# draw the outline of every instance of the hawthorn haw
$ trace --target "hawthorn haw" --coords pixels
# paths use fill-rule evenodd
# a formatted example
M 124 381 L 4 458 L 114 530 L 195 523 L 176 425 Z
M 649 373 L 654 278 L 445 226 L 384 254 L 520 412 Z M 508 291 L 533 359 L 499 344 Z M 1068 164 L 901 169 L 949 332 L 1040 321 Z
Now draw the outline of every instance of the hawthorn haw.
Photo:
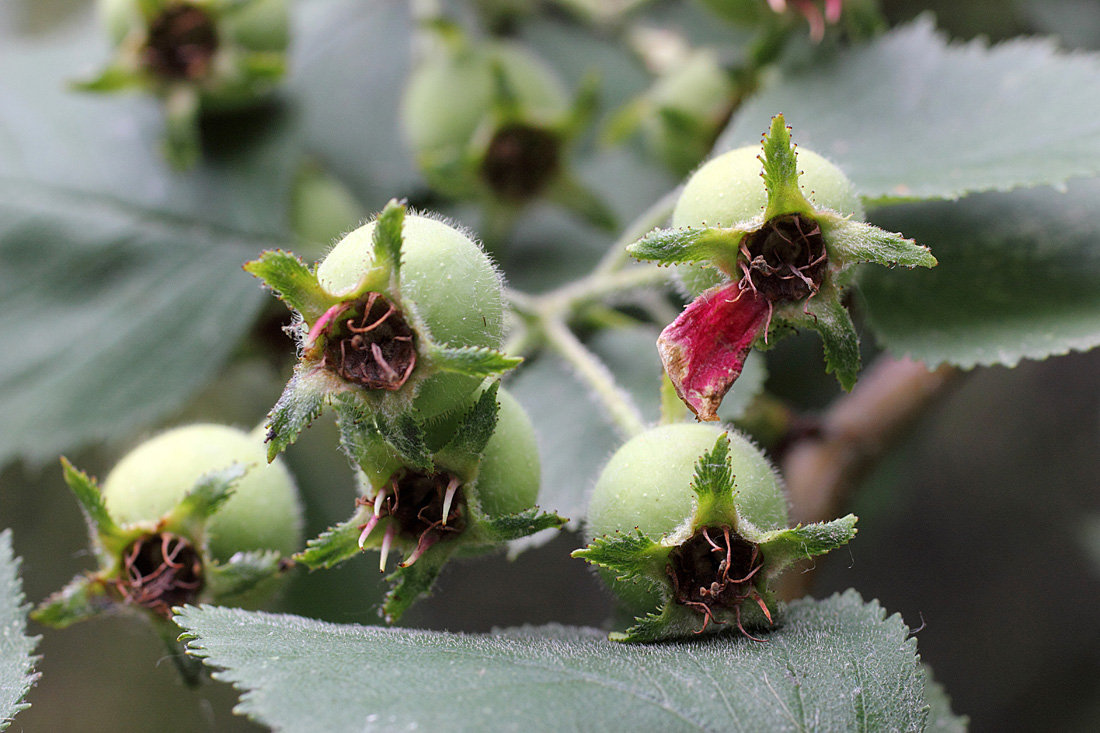
M 499 374 L 520 362 L 497 351 L 503 335 L 502 282 L 491 261 L 469 236 L 446 223 L 428 216 L 407 215 L 404 205 L 391 201 L 377 219 L 346 235 L 313 272 L 291 253 L 270 250 L 244 268 L 264 280 L 295 313 L 300 358 L 293 377 L 269 417 L 270 457 L 280 452 L 331 402 L 342 422 L 381 432 L 400 444 L 407 423 L 427 420 L 464 406 L 484 377 Z
M 395 622 L 417 598 L 427 595 L 442 568 L 453 555 L 482 553 L 499 547 L 504 543 L 544 529 L 560 527 L 566 520 L 535 508 L 540 476 L 537 448 L 532 424 L 518 402 L 494 383 L 481 391 L 466 412 L 446 416 L 421 431 L 411 424 L 400 449 L 376 432 L 345 428 L 342 436 L 345 448 L 359 469 L 361 493 L 354 516 L 314 540 L 295 558 L 312 569 L 331 567 L 367 549 L 380 549 L 380 571 L 385 572 L 391 553 L 399 552 L 405 557 L 387 578 L 392 586 L 381 610 L 388 622 Z
M 99 565 L 95 571 L 76 576 L 65 588 L 46 599 L 31 615 L 37 622 L 60 628 L 112 609 L 136 611 L 150 619 L 171 650 L 185 677 L 193 680 L 198 665 L 187 665 L 175 640 L 179 630 L 170 620 L 174 606 L 200 602 L 254 605 L 276 589 L 275 579 L 284 568 L 284 559 L 301 545 L 302 513 L 294 481 L 281 462 L 267 464 L 261 436 L 221 425 L 197 424 L 167 431 L 145 442 L 121 459 L 101 486 L 62 457 L 64 477 L 77 498 L 88 522 L 92 546 Z
M 633 642 L 658 641 L 717 631 L 728 624 L 748 637 L 779 622 L 779 609 L 768 582 L 797 559 L 821 554 L 848 542 L 855 533 L 856 518 L 851 515 L 833 522 L 788 528 L 787 503 L 780 481 L 767 459 L 745 438 L 713 426 L 681 423 L 656 427 L 628 441 L 613 456 L 601 474 L 591 496 L 585 525 L 589 546 L 572 554 L 602 568 L 602 575 L 638 623 L 624 632 L 611 633 L 612 640 Z
M 697 171 L 686 185 L 674 212 L 672 229 L 654 231 L 628 248 L 635 257 L 664 264 L 705 263 L 711 271 L 687 271 L 683 277 L 689 292 L 703 290 L 662 333 L 657 344 L 665 369 L 681 398 L 701 420 L 717 420 L 716 410 L 740 373 L 751 347 L 769 346 L 772 338 L 798 328 L 815 329 L 823 340 L 827 372 L 835 372 L 843 389 L 853 388 L 860 365 L 859 340 L 841 296 L 859 263 L 932 267 L 937 262 L 926 248 L 900 236 L 855 220 L 863 211 L 850 183 L 834 165 L 807 150 L 796 154 L 782 116 L 778 115 L 760 148 L 741 148 L 715 158 Z

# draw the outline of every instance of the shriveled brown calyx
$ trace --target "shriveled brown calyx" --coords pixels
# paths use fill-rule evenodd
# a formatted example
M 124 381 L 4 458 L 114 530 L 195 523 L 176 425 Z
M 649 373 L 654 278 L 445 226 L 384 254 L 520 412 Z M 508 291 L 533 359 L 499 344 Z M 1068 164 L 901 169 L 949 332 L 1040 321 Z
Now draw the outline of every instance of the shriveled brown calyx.
M 764 563 L 759 547 L 738 535 L 728 527 L 703 527 L 689 539 L 671 552 L 666 570 L 672 583 L 674 601 L 699 612 L 703 618 L 702 627 L 695 632 L 702 633 L 711 621 L 719 624 L 726 623 L 715 616 L 722 612 L 734 612 L 738 629 L 748 638 L 761 641 L 747 632 L 741 622 L 741 606 L 747 599 L 754 599 L 770 622 L 771 614 L 755 586 Z
M 166 532 L 159 532 L 140 537 L 125 550 L 122 557 L 122 571 L 118 579 L 114 581 L 114 587 L 124 602 L 142 606 L 165 618 L 171 618 L 171 608 L 195 602 L 204 585 L 203 564 L 199 551 L 184 537 Z
M 393 391 L 400 389 L 409 378 L 416 364 L 417 355 L 414 332 L 398 309 L 384 296 L 376 292 L 371 292 L 361 299 L 352 303 L 334 320 L 325 345 L 324 365 L 345 379 L 370 389 Z
M 211 69 L 213 58 L 218 48 L 219 41 L 215 21 L 208 12 L 191 4 L 181 3 L 168 7 L 150 22 L 147 40 L 141 55 L 142 62 L 147 69 L 160 78 L 173 81 L 196 81 L 205 78 Z
M 489 143 L 481 168 L 482 178 L 494 193 L 506 199 L 519 202 L 528 200 L 538 195 L 560 170 L 561 140 L 553 131 L 525 124 L 508 124 L 496 131 Z

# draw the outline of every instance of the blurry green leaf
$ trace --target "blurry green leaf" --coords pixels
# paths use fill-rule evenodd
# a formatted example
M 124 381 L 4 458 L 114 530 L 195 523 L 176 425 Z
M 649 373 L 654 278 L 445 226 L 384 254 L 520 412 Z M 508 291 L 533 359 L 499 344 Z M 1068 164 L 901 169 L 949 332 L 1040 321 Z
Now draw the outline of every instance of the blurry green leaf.
M 28 607 L 24 602 L 22 585 L 18 575 L 20 560 L 13 555 L 10 529 L 0 532 L 0 730 L 6 729 L 15 714 L 29 706 L 21 700 L 39 676 L 32 671 L 36 659 L 32 654 L 39 638 L 26 636 L 26 619 Z
M 1070 178 L 1100 174 L 1100 96 L 1083 91 L 1100 88 L 1100 56 L 1058 53 L 1054 42 L 1033 39 L 1015 40 L 990 47 L 982 40 L 948 45 L 927 15 L 868 44 L 832 56 L 823 48 L 810 67 L 790 69 L 741 107 L 717 146 L 718 151 L 758 143 L 772 116 L 780 111 L 798 131 L 799 145 L 822 154 L 840 166 L 867 200 L 953 198 L 975 191 L 998 190 L 1063 182 Z
M 925 733 L 966 733 L 969 725 L 969 719 L 965 716 L 958 716 L 951 711 L 951 699 L 946 693 L 942 685 L 934 679 L 931 669 L 927 666 L 922 666 L 925 674 L 925 695 L 929 708 L 927 724 L 924 729 Z
M 881 343 L 894 353 L 924 360 L 930 368 L 945 362 L 964 367 L 995 364 L 1013 366 L 1022 358 L 1039 359 L 1100 346 L 1100 220 L 1096 215 L 1100 181 L 1074 181 L 1065 193 L 1044 189 L 986 194 L 955 203 L 933 202 L 900 206 L 881 211 L 875 222 L 902 232 L 929 246 L 941 264 L 932 270 L 894 271 L 868 267 L 858 279 L 867 302 L 868 322 Z
M 307 619 L 215 607 L 187 608 L 175 619 L 185 630 L 191 652 L 218 669 L 213 675 L 244 690 L 238 710 L 276 729 L 343 731 L 422 729 L 460 731 L 662 730 L 669 731 L 922 730 L 927 716 L 924 673 L 916 658 L 916 643 L 898 616 L 887 617 L 877 602 L 865 603 L 854 590 L 822 601 L 802 600 L 788 606 L 784 625 L 759 644 L 730 633 L 691 643 L 627 646 L 607 641 L 601 631 L 557 626 L 521 629 L 489 635 L 466 635 L 328 624 Z M 385 680 L 385 684 L 363 684 L 364 680 Z
M 261 249 L 282 243 L 286 224 L 286 200 L 297 154 L 289 143 L 286 111 L 275 105 L 265 111 L 210 120 L 203 133 L 208 144 L 203 163 L 185 175 L 172 171 L 158 150 L 164 123 L 155 101 L 144 97 L 90 95 L 69 90 L 66 82 L 106 56 L 95 24 L 86 22 L 33 40 L 12 40 L 0 48 L 0 305 L 5 313 L 0 336 L 8 347 L 0 367 L 0 411 L 9 422 L 0 441 L 0 463 L 20 454 L 35 461 L 91 440 L 122 434 L 172 411 L 219 370 L 253 320 L 264 296 L 238 268 Z

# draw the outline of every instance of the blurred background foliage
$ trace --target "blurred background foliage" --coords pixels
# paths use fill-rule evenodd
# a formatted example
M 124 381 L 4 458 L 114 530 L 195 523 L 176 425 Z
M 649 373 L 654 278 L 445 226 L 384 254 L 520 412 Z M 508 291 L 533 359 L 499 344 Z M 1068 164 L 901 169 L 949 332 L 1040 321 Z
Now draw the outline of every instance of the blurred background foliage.
M 920 653 L 977 731 L 1049 730 L 1090 731 L 1100 728 L 1100 579 L 1095 517 L 1100 513 L 1100 352 L 975 370 L 931 410 L 863 485 L 851 509 L 861 517 L 859 538 L 846 549 L 818 562 L 815 596 L 854 587 L 919 630 Z M 293 119 L 301 146 L 350 191 L 345 214 L 353 219 L 379 209 L 391 195 L 445 211 L 476 228 L 476 210 L 442 203 L 425 188 L 400 140 L 397 105 L 409 59 L 408 38 L 358 28 L 379 19 L 358 16 L 353 4 L 336 4 L 337 17 L 324 17 L 319 3 L 302 0 L 294 44 L 294 72 L 275 113 Z M 110 618 L 63 631 L 42 630 L 40 679 L 14 729 L 105 731 L 226 731 L 259 729 L 230 712 L 236 694 L 214 682 L 192 691 L 181 685 L 153 635 L 129 618 Z M 444 573 L 433 596 L 404 617 L 408 626 L 471 632 L 524 623 L 600 624 L 612 605 L 586 566 L 567 557 L 577 538 L 565 534 L 511 562 L 497 556 L 457 563 Z M 68 454 L 75 464 L 101 477 L 125 450 L 162 426 L 203 419 L 251 427 L 277 399 L 290 369 L 291 344 L 281 333 L 285 309 L 257 288 L 231 338 L 228 363 L 214 357 L 216 373 L 195 376 L 196 391 L 151 420 L 136 420 L 92 446 Z M 0 525 L 12 527 L 28 598 L 35 603 L 91 565 L 83 521 L 53 458 L 42 453 L 0 467 Z M 952 39 L 1005 39 L 1024 34 L 1056 35 L 1064 49 L 1100 49 L 1100 6 L 1087 0 L 884 0 L 881 7 L 892 26 L 930 10 Z M 547 206 L 527 209 L 499 259 L 513 286 L 537 292 L 574 277 L 599 258 L 612 238 Z M 645 88 L 647 75 L 606 38 L 578 31 L 560 14 L 530 23 L 524 38 L 574 86 L 590 66 L 601 69 L 601 109 L 612 110 Z M 335 622 L 376 623 L 381 580 L 370 562 L 352 562 L 334 571 L 295 574 L 275 609 Z M 308 537 L 347 517 L 355 489 L 329 421 L 321 420 L 286 456 L 304 491 Z M 674 176 L 632 147 L 584 155 L 578 175 L 602 193 L 623 222 L 628 221 L 677 183 Z M 84 0 L 0 0 L 0 44 L 32 43 L 60 32 L 91 40 L 89 4 Z M 769 391 L 811 410 L 837 396 L 833 379 L 821 373 L 818 343 L 812 337 L 786 340 L 767 355 Z M 230 168 L 247 159 L 278 176 L 293 175 L 298 161 L 256 152 L 255 121 L 246 116 L 210 123 L 246 140 L 250 150 L 225 153 Z M 709 22 L 694 4 L 657 3 L 653 17 L 705 40 L 733 32 Z M 63 56 L 67 79 L 102 61 L 103 46 L 86 39 Z M 255 254 L 255 242 L 243 241 L 217 252 L 215 243 L 187 255 L 224 257 L 229 268 Z M 336 231 L 294 245 L 302 255 L 316 257 Z M 147 101 L 108 99 L 98 105 L 124 104 L 142 119 L 154 118 Z M 615 445 L 607 431 L 594 430 L 590 450 L 607 455 Z M 255 232 L 262 234 L 266 201 L 254 201 Z M 393 2 L 378 12 L 403 15 L 403 3 Z M 89 187 L 109 171 L 80 176 Z M 20 346 L 9 341 L 5 356 L 13 359 Z M 540 360 L 528 368 L 553 369 Z

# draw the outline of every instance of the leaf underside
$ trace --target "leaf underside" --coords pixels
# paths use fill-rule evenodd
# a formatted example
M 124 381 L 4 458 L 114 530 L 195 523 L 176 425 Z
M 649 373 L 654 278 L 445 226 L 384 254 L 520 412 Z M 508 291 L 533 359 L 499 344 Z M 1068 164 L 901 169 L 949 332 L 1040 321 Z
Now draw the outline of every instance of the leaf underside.
M 32 655 L 39 638 L 26 636 L 26 620 L 28 607 L 24 602 L 22 586 L 18 573 L 20 560 L 13 555 L 11 530 L 0 531 L 0 730 L 7 728 L 15 714 L 29 706 L 22 700 L 39 675 L 33 671 L 36 658 Z
M 731 633 L 680 644 L 626 645 L 609 642 L 599 630 L 554 626 L 472 635 L 337 625 L 296 617 L 216 607 L 186 608 L 175 619 L 184 629 L 191 651 L 217 670 L 213 675 L 244 690 L 238 711 L 277 729 L 343 731 L 418 729 L 467 731 L 654 730 L 674 731 L 921 730 L 926 722 L 925 677 L 916 655 L 916 641 L 897 615 L 887 618 L 877 602 L 865 603 L 854 590 L 822 601 L 802 600 L 787 607 L 785 625 L 759 644 Z M 363 680 L 385 680 L 385 684 L 364 684 Z

